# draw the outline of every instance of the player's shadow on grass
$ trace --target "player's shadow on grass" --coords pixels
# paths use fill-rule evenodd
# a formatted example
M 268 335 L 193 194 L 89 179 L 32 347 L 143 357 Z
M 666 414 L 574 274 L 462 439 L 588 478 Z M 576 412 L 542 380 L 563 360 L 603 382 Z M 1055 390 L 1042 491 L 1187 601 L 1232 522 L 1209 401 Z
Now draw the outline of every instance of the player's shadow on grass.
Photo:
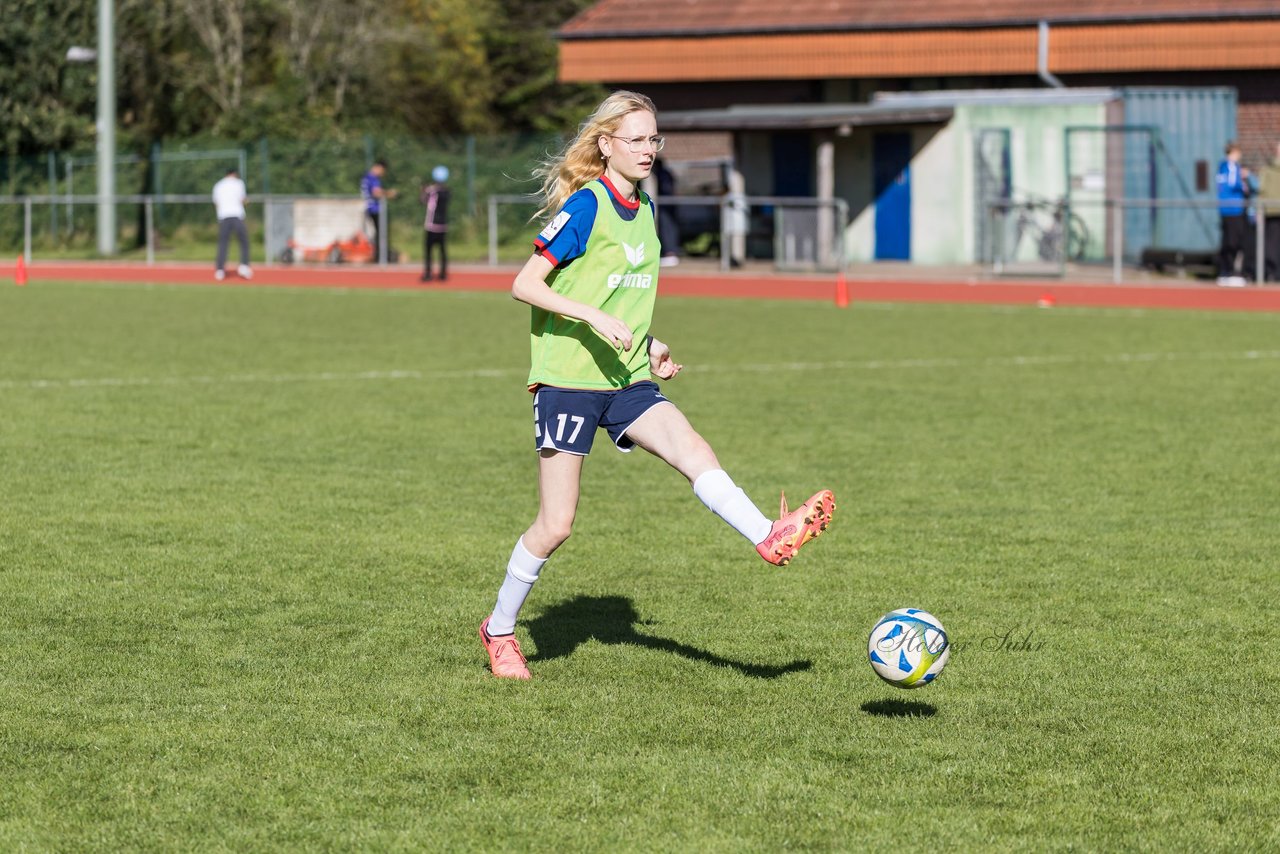
M 800 660 L 780 665 L 768 665 L 736 661 L 672 640 L 640 633 L 634 627 L 641 620 L 631 600 L 618 596 L 578 596 L 553 606 L 526 624 L 538 652 L 529 661 L 546 661 L 568 656 L 584 643 L 593 639 L 605 644 L 633 645 L 673 653 L 692 660 L 735 669 L 747 676 L 764 679 L 772 679 L 794 672 L 810 670 L 812 661 Z
M 871 715 L 883 717 L 931 717 L 937 712 L 936 708 L 932 704 L 909 700 L 890 699 L 864 702 L 860 707 L 863 712 Z

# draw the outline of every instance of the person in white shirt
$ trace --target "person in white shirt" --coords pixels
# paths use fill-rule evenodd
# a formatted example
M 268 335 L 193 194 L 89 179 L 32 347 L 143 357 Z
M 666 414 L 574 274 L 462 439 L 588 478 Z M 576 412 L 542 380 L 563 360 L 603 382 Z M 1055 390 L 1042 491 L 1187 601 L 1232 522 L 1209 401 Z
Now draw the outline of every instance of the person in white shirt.
M 225 267 L 230 237 L 234 233 L 238 240 L 240 251 L 240 262 L 237 272 L 240 277 L 246 279 L 252 278 L 252 270 L 249 265 L 249 247 L 247 230 L 245 224 L 245 202 L 247 195 L 245 183 L 240 177 L 237 169 L 232 168 L 213 187 L 212 196 L 219 224 L 215 279 L 221 282 L 225 277 Z

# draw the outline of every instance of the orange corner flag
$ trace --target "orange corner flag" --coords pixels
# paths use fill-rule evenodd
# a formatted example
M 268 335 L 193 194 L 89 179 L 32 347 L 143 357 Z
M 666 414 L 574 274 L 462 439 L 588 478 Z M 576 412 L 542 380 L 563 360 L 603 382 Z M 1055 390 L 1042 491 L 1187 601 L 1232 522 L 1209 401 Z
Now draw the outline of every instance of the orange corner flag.
M 14 271 L 14 281 L 16 286 L 26 286 L 28 279 L 28 275 L 26 267 L 24 255 L 18 255 Z
M 840 308 L 847 308 L 850 303 L 849 291 L 844 274 L 842 272 L 838 274 L 835 293 L 835 305 Z

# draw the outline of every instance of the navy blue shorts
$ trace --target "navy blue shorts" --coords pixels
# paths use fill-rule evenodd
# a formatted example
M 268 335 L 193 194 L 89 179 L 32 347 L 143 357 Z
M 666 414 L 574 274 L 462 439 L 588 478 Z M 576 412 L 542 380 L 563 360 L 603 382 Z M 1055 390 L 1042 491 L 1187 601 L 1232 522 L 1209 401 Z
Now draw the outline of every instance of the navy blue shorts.
M 552 449 L 584 456 L 590 452 L 597 427 L 605 428 L 618 450 L 629 452 L 635 445 L 625 434 L 636 420 L 656 404 L 669 403 L 654 381 L 642 381 L 618 390 L 586 390 L 541 386 L 534 395 L 535 446 L 538 450 Z

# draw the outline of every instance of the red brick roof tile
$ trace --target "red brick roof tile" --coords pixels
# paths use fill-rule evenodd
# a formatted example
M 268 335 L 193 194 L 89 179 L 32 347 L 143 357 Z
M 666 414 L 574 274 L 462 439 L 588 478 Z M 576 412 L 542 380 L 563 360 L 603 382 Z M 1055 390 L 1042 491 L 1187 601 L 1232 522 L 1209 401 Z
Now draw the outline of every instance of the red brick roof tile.
M 1026 75 L 1036 73 L 1038 54 L 1037 27 L 1028 25 L 977 29 L 963 28 L 722 35 L 702 37 L 673 36 L 648 38 L 639 46 L 632 37 L 575 39 L 560 44 L 560 79 L 572 82 L 703 82 L 713 80 L 767 80 L 968 75 Z M 1280 15 L 1266 20 L 1237 20 L 1059 25 L 1053 28 L 1049 46 L 1049 69 L 1055 73 L 1083 73 L 1210 69 L 1274 69 L 1280 66 Z
M 624 36 L 696 35 L 972 26 L 1009 26 L 1047 20 L 1051 23 L 1146 21 L 1255 17 L 1280 17 L 1280 0 L 603 0 L 566 23 L 558 33 L 564 39 L 604 38 Z

